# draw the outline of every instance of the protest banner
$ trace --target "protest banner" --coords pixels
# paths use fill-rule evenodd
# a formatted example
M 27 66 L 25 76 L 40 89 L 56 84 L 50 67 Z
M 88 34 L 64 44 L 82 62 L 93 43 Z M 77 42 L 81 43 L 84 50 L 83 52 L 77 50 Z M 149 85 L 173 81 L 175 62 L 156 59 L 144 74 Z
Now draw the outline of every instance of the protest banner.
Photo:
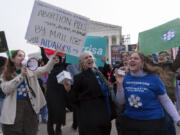
M 40 45 L 41 47 L 53 49 L 60 48 L 64 53 L 69 54 L 76 56 L 80 56 L 79 55 L 83 47 L 87 32 L 89 24 L 89 19 L 80 15 L 74 13 L 57 7 L 51 5 L 40 1 L 35 1 L 34 5 L 30 19 L 25 38 L 29 43 L 37 45 Z
M 131 51 L 129 52 L 134 51 L 135 51 L 137 47 L 137 44 L 131 44 L 129 45 L 128 46 L 128 51 Z
M 8 51 L 8 47 L 5 35 L 5 32 L 4 31 L 0 31 L 0 53 L 3 52 L 4 52 Z
M 94 56 L 96 60 L 95 61 L 96 66 L 104 66 L 104 62 L 101 60 L 105 55 L 106 53 L 107 39 L 103 37 L 87 36 L 86 41 L 85 39 L 84 49 L 83 47 L 82 52 L 87 51 L 91 51 Z M 66 61 L 67 63 L 78 64 L 78 57 L 73 56 L 69 55 L 66 55 Z
M 146 55 L 150 55 L 153 54 L 166 50 L 180 46 L 180 19 L 178 18 L 161 25 L 149 30 L 139 33 L 139 48 L 140 52 Z
M 49 56 L 53 55 L 56 51 L 48 48 L 44 48 L 45 52 L 46 55 Z M 60 56 L 65 55 L 62 53 L 57 54 Z
M 120 62 L 121 60 L 120 56 L 121 52 L 125 51 L 126 49 L 125 45 L 112 45 L 111 48 L 111 62 L 113 66 L 114 64 L 115 66 L 116 62 Z

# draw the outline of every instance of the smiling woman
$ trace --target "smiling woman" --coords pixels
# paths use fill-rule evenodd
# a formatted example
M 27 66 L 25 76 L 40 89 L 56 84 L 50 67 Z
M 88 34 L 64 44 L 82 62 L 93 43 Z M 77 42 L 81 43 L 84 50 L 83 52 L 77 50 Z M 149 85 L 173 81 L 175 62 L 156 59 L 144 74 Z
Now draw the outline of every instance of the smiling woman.
M 94 62 L 95 58 L 94 57 L 90 51 L 86 51 L 80 55 L 79 58 L 79 67 L 80 71 L 85 70 L 89 68 L 91 68 L 95 67 L 95 63 Z
M 79 127 L 79 134 L 82 135 L 110 135 L 111 125 L 111 119 L 115 117 L 115 112 L 113 108 L 114 107 L 112 101 L 109 91 L 110 91 L 110 88 L 105 78 L 95 66 L 94 62 L 94 58 L 91 52 L 87 51 L 85 51 L 80 55 L 79 60 L 79 67 L 80 73 L 75 76 L 74 79 L 74 83 L 72 87 L 67 79 L 64 83 L 64 87 L 68 92 L 69 98 L 72 104 L 74 104 L 77 108 L 77 115 Z
M 135 52 L 130 55 L 129 64 L 129 68 L 130 72 L 125 76 L 119 75 L 116 71 L 116 77 L 118 89 L 116 96 L 116 100 L 120 105 L 125 104 L 125 110 L 123 120 L 123 134 L 130 135 L 164 135 L 165 123 L 165 118 L 163 107 L 170 115 L 179 127 L 180 125 L 180 117 L 177 111 L 172 102 L 169 98 L 166 92 L 165 86 L 161 80 L 157 75 L 159 70 L 154 70 L 152 66 L 149 66 L 147 62 L 147 58 L 142 54 L 138 52 Z
M 135 73 L 143 69 L 144 63 L 142 59 L 141 58 L 138 53 L 134 53 L 130 55 L 129 62 L 129 68 L 131 72 Z

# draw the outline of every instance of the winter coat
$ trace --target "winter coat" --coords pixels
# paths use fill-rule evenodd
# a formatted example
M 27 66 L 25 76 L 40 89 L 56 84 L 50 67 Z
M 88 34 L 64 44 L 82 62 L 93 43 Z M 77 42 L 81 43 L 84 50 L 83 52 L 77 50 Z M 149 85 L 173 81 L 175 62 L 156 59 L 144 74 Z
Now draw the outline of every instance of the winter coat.
M 2 90 L 6 96 L 4 100 L 2 110 L 0 119 L 1 123 L 6 124 L 14 124 L 15 119 L 16 115 L 16 108 L 17 92 L 17 88 L 20 83 L 24 80 L 26 84 L 29 98 L 33 109 L 36 113 L 39 113 L 40 109 L 46 104 L 45 98 L 39 85 L 38 78 L 39 78 L 50 71 L 54 65 L 54 61 L 51 59 L 48 63 L 48 64 L 42 67 L 38 67 L 38 69 L 34 71 L 27 70 L 27 77 L 29 84 L 32 88 L 36 96 L 35 98 L 31 93 L 27 84 L 27 82 L 24 77 L 20 74 L 18 75 L 13 79 L 9 81 L 2 81 L 1 86 Z
M 91 69 L 89 69 L 87 70 L 82 72 L 74 77 L 74 83 L 72 87 L 72 88 L 68 94 L 69 98 L 70 99 L 72 104 L 76 105 L 77 109 L 78 121 L 79 129 L 81 130 L 85 130 L 86 128 L 90 128 L 103 126 L 108 125 L 111 119 L 110 117 L 104 95 L 103 95 L 102 91 L 95 74 L 93 73 Z M 108 100 L 111 102 L 111 99 Z
M 47 85 L 47 98 L 48 114 L 49 112 L 48 117 L 49 117 L 48 119 L 53 123 L 65 124 L 65 115 L 66 117 L 65 112 L 66 114 L 65 109 L 67 101 L 67 93 L 63 85 L 58 83 L 57 80 L 56 76 L 61 72 L 64 70 L 66 70 L 66 66 L 65 63 L 57 63 L 53 68 L 51 72 L 48 76 Z

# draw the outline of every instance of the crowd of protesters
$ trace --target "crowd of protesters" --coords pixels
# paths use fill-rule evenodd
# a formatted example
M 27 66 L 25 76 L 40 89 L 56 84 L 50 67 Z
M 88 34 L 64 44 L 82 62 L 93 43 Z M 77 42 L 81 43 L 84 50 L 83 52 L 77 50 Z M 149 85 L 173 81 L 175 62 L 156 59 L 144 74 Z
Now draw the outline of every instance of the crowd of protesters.
M 33 71 L 22 65 L 22 62 L 25 58 L 25 52 L 21 50 L 8 51 L 8 58 L 0 57 L 0 121 L 2 125 L 2 131 L 4 135 L 36 135 L 38 130 L 38 122 L 43 121 L 47 126 L 48 135 L 63 135 L 62 126 L 66 124 L 66 115 L 67 109 L 73 112 L 73 121 L 72 128 L 78 131 L 80 135 L 111 135 L 112 119 L 116 120 L 117 135 L 176 135 L 175 124 L 180 127 L 180 117 L 177 110 L 180 110 L 180 49 L 174 61 L 166 51 L 159 53 L 156 58 L 154 56 L 145 56 L 138 52 L 121 52 L 121 60 L 112 65 L 106 63 L 107 59 L 103 57 L 104 67 L 97 67 L 95 64 L 95 59 L 93 55 L 90 51 L 83 52 L 79 57 L 78 65 L 66 63 L 66 57 L 60 56 L 57 50 L 51 58 L 48 58 L 43 48 L 41 48 L 41 59 L 39 59 L 39 67 Z M 72 80 L 65 79 L 62 83 L 58 83 L 56 76 L 64 70 L 70 72 Z M 41 115 L 41 121 L 39 115 Z

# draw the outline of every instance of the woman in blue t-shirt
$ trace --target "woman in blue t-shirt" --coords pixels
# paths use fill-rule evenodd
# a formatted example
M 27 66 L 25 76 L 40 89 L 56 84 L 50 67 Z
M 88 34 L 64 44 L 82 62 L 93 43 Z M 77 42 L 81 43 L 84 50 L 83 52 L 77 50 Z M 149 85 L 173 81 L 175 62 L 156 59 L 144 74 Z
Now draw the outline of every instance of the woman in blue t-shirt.
M 118 104 L 125 104 L 126 108 L 124 113 L 123 122 L 123 135 L 163 135 L 165 126 L 164 113 L 162 107 L 162 105 L 165 109 L 171 116 L 178 126 L 180 126 L 180 117 L 172 102 L 167 95 L 166 90 L 163 83 L 160 78 L 161 77 L 156 76 L 159 70 L 155 70 L 147 64 L 145 60 L 145 56 L 137 52 L 135 52 L 130 55 L 129 64 L 129 72 L 125 76 L 119 75 L 117 70 L 116 73 L 117 87 L 118 91 L 116 96 L 116 100 Z

